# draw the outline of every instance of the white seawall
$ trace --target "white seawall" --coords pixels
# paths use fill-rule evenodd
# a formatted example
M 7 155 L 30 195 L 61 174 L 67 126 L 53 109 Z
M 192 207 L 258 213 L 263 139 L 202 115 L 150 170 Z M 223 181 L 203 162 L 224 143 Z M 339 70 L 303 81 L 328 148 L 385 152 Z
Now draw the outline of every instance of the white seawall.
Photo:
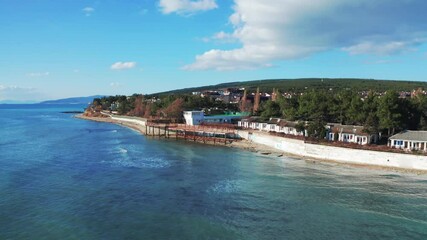
M 385 152 L 337 147 L 306 143 L 301 140 L 292 139 L 268 135 L 264 133 L 243 131 L 239 131 L 238 134 L 243 138 L 256 143 L 266 145 L 291 154 L 317 159 L 356 164 L 365 164 L 389 167 L 427 171 L 427 156 L 416 155 Z
M 146 119 L 140 118 L 129 117 L 121 116 L 110 115 L 111 117 L 111 119 L 119 121 L 132 123 L 137 124 L 143 126 L 147 125 L 146 124 Z

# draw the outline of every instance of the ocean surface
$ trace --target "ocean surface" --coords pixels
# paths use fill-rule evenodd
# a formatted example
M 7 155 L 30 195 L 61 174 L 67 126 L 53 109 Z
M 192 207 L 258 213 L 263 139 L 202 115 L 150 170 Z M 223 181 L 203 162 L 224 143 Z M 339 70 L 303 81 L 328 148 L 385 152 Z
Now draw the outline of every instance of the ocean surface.
M 60 113 L 67 110 L 82 110 L 82 106 L 38 105 L 0 105 L 0 239 L 427 239 L 427 177 L 383 171 L 315 163 L 287 157 L 266 156 L 241 150 L 170 140 L 161 140 L 145 137 L 130 129 L 107 123 L 100 123 L 76 119 L 70 114 Z

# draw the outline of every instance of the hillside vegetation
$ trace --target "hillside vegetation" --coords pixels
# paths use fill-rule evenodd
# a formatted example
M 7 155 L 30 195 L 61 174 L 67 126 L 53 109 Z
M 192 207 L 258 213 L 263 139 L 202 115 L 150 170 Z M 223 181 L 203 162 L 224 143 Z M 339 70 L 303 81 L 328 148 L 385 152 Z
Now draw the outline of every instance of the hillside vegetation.
M 342 78 L 338 79 L 318 78 L 306 78 L 302 79 L 273 79 L 249 81 L 225 83 L 214 85 L 205 86 L 168 91 L 152 94 L 154 96 L 159 96 L 173 94 L 185 94 L 193 92 L 198 92 L 206 90 L 213 90 L 227 88 L 245 88 L 251 91 L 255 91 L 258 86 L 262 92 L 271 92 L 273 88 L 278 89 L 282 92 L 304 92 L 308 90 L 328 90 L 332 89 L 333 91 L 350 90 L 359 92 L 364 91 L 384 92 L 388 90 L 403 91 L 411 91 L 420 88 L 427 89 L 427 82 L 384 80 L 362 79 L 346 79 Z
M 273 117 L 281 118 L 302 123 L 301 128 L 306 128 L 308 135 L 317 138 L 324 138 L 326 123 L 336 123 L 362 126 L 367 133 L 374 134 L 381 132 L 385 136 L 390 136 L 399 131 L 406 130 L 427 130 L 427 93 L 417 89 L 422 88 L 427 89 L 427 82 L 391 81 L 382 81 L 355 79 L 300 79 L 298 80 L 271 80 L 230 83 L 158 93 L 151 96 L 136 94 L 129 96 L 112 96 L 95 99 L 91 108 L 94 113 L 103 110 L 116 111 L 120 114 L 141 117 L 182 122 L 182 111 L 187 110 L 202 110 L 209 115 L 239 112 L 246 112 L 258 117 L 262 120 L 267 121 Z M 216 90 L 226 88 L 243 88 L 250 89 L 246 91 L 238 91 L 229 95 L 228 101 L 217 93 L 216 95 L 192 94 L 190 92 L 201 92 L 205 90 Z M 258 89 L 255 95 L 251 90 L 257 87 L 272 94 L 261 102 L 261 94 Z M 247 98 L 247 94 L 259 97 Z M 272 93 L 273 88 L 277 89 Z M 303 94 L 294 94 L 299 92 Z M 233 98 L 229 97 L 234 94 Z

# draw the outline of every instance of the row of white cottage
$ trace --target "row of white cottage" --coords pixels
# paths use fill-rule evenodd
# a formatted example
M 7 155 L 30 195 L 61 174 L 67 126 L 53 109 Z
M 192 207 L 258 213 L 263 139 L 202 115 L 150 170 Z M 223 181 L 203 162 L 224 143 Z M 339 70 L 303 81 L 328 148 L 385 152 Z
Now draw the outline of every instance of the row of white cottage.
M 330 123 L 325 126 L 327 130 L 327 135 L 324 137 L 328 140 L 355 143 L 363 145 L 378 141 L 378 138 L 376 134 L 368 134 L 364 132 L 362 126 L 355 126 L 345 125 Z M 297 128 L 299 123 L 285 120 L 277 118 L 272 118 L 266 122 L 260 121 L 260 118 L 249 118 L 247 119 L 243 119 L 238 122 L 238 126 L 243 128 L 263 131 L 270 132 L 274 132 L 297 136 L 308 136 L 306 129 L 302 131 Z
M 258 118 L 248 118 L 246 119 L 242 119 L 242 120 L 238 122 L 238 126 L 243 128 L 263 131 L 270 132 L 274 132 L 281 133 L 298 136 L 307 136 L 307 132 L 305 131 L 298 131 L 297 128 L 298 122 L 294 122 L 288 121 L 282 119 L 272 118 L 267 122 L 260 121 L 260 119 Z
M 334 123 L 330 123 L 326 125 L 327 132 L 326 139 L 332 141 L 337 141 L 360 144 L 360 145 L 364 145 L 377 142 L 379 138 L 379 134 L 369 134 L 363 131 L 363 126 L 343 125 Z M 239 127 L 269 132 L 274 132 L 297 136 L 307 136 L 306 130 L 302 131 L 297 130 L 298 122 L 294 122 L 276 118 L 272 118 L 266 122 L 260 121 L 260 118 L 247 118 L 238 122 Z M 389 138 L 388 147 L 410 150 L 427 151 L 427 131 L 404 131 Z

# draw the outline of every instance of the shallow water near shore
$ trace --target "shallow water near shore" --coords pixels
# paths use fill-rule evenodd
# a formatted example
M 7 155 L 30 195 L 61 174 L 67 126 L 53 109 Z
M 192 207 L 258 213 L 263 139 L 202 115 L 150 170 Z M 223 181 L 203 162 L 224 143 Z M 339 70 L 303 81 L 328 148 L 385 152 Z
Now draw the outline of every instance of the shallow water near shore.
M 427 176 L 325 164 L 317 164 L 295 158 L 266 156 L 237 149 L 197 144 L 172 140 L 167 141 L 144 137 L 133 130 L 112 124 L 87 121 L 59 112 L 70 110 L 82 110 L 77 106 L 0 105 L 0 239 L 253 239 L 427 239 Z

